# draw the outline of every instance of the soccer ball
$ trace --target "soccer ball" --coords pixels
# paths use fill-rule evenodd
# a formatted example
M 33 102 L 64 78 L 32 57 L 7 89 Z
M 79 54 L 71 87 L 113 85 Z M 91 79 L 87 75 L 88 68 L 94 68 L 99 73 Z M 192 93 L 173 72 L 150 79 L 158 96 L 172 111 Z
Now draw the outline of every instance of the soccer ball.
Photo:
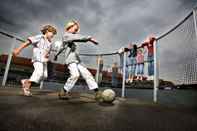
M 103 102 L 110 103 L 112 103 L 115 99 L 116 94 L 115 93 L 112 89 L 107 89 L 103 91 L 102 94 Z

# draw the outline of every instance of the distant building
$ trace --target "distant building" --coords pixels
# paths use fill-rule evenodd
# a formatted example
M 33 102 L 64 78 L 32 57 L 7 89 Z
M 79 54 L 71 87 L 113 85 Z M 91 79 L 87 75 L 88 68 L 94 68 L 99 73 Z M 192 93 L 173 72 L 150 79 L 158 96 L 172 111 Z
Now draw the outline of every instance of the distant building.
M 27 58 L 21 57 L 13 57 L 10 68 L 9 73 L 8 79 L 11 78 L 17 81 L 18 81 L 22 78 L 27 77 L 27 78 L 32 74 L 33 70 L 33 66 L 31 61 L 32 60 Z M 65 65 L 56 63 L 49 62 L 48 67 L 49 75 L 49 79 L 54 79 L 52 80 L 58 81 L 65 82 L 65 78 L 69 76 L 69 71 Z M 4 54 L 2 55 L 0 55 L 0 72 L 1 70 L 0 76 L 2 77 L 5 70 L 5 68 L 8 56 Z M 111 72 L 103 71 L 103 79 L 106 81 L 110 82 L 111 80 Z M 88 68 L 89 71 L 95 76 L 97 70 L 96 69 L 92 69 Z M 121 76 L 119 75 L 120 76 L 119 79 L 121 79 Z

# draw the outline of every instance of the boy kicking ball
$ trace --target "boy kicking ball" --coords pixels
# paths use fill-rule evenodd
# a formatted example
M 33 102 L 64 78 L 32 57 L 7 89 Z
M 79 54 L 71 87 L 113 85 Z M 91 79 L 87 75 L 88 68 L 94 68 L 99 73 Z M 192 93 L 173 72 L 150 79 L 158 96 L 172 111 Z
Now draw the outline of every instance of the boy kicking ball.
M 96 45 L 98 45 L 98 42 L 91 37 L 89 36 L 85 36 L 78 34 L 79 30 L 80 30 L 80 26 L 78 22 L 74 20 L 71 21 L 66 24 L 64 32 L 62 48 L 60 48 L 58 52 L 55 56 L 55 60 L 57 60 L 58 55 L 64 50 L 66 50 L 65 53 L 66 51 L 65 57 L 66 63 L 70 72 L 70 76 L 64 86 L 59 93 L 59 98 L 62 99 L 68 99 L 71 97 L 70 94 L 71 89 L 72 89 L 80 76 L 81 74 L 86 81 L 90 90 L 94 90 L 95 92 L 95 98 L 96 100 L 100 100 L 101 98 L 101 91 L 99 91 L 98 86 L 92 75 L 88 70 L 88 69 L 81 64 L 81 61 L 77 52 L 76 51 L 76 46 L 77 42 L 91 42 Z
M 52 44 L 52 39 L 57 32 L 55 28 L 54 27 L 50 25 L 45 25 L 41 30 L 42 34 L 40 35 L 33 36 L 28 38 L 26 42 L 22 43 L 18 48 L 14 49 L 13 54 L 15 56 L 19 55 L 19 54 L 22 50 L 30 45 L 34 46 L 33 47 L 33 55 L 32 60 L 34 68 L 34 70 L 32 76 L 31 75 L 30 79 L 25 79 L 21 80 L 22 86 L 22 88 L 24 96 L 30 96 L 32 95 L 30 91 L 32 82 L 38 83 L 45 78 L 47 78 L 48 75 L 47 70 L 47 63 L 49 60 L 49 55 L 51 50 Z

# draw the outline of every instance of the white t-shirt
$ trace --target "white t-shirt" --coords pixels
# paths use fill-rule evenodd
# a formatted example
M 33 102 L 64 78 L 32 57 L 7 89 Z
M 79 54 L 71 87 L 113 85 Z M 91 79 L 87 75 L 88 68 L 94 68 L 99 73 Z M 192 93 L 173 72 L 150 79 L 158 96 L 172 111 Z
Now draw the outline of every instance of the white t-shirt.
M 33 53 L 32 62 L 48 62 L 49 60 L 49 55 L 51 50 L 52 44 L 53 43 L 49 42 L 45 37 L 44 39 L 44 35 L 37 35 L 35 36 L 29 37 L 28 39 L 31 43 L 33 46 Z

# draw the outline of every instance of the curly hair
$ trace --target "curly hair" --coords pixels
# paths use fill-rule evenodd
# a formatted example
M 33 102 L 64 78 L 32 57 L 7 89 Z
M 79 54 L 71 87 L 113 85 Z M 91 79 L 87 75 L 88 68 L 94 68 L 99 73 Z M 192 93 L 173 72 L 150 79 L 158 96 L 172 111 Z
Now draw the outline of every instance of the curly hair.
M 50 25 L 46 25 L 42 27 L 44 28 L 41 29 L 42 34 L 46 34 L 47 31 L 50 32 L 54 33 L 52 34 L 57 34 L 57 32 L 56 28 Z

